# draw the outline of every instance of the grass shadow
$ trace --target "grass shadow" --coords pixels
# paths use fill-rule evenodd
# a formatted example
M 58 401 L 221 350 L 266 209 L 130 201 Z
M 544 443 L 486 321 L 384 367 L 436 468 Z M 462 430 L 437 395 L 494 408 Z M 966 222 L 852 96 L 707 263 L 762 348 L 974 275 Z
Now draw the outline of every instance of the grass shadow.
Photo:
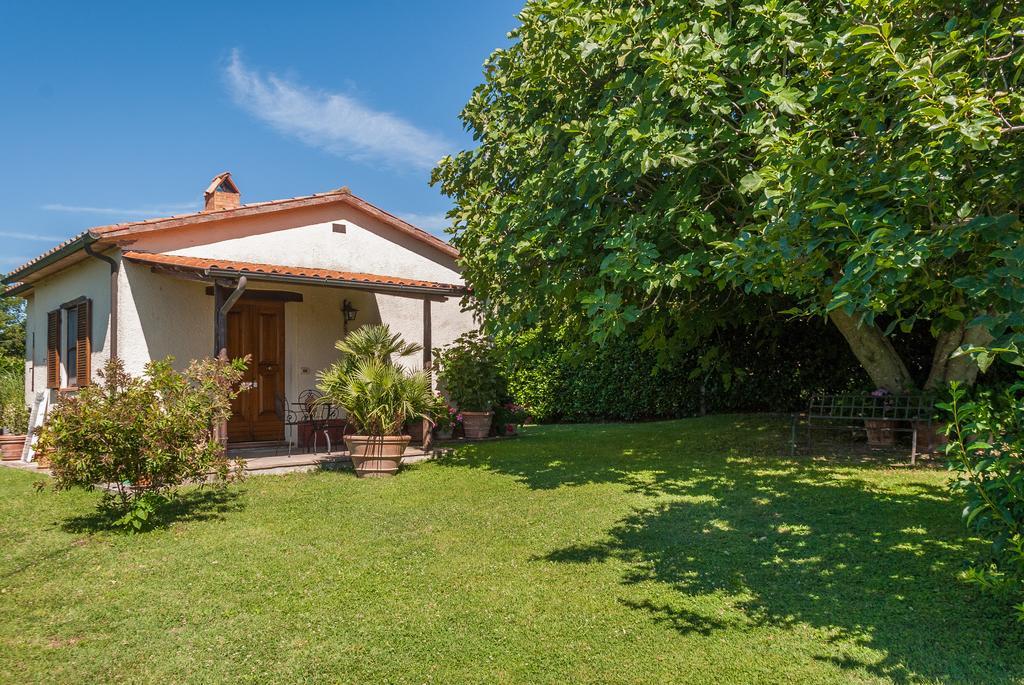
M 172 495 L 169 502 L 157 508 L 142 531 L 161 529 L 180 522 L 200 522 L 225 519 L 225 515 L 243 510 L 240 490 L 233 488 L 194 488 Z M 60 522 L 60 528 L 65 532 L 75 534 L 90 534 L 102 532 L 117 532 L 121 530 L 113 524 L 122 514 L 105 509 L 98 508 L 90 513 L 67 518 Z
M 713 594 L 724 596 L 739 613 L 742 625 L 793 628 L 802 624 L 822 630 L 836 645 L 813 658 L 893 681 L 1019 682 L 1024 676 L 1024 628 L 1013 621 L 1009 606 L 957 582 L 956 574 L 978 550 L 961 527 L 958 508 L 942 484 L 897 477 L 905 462 L 887 463 L 884 456 L 843 458 L 789 457 L 782 453 L 786 424 L 753 417 L 716 417 L 698 422 L 681 421 L 630 426 L 554 427 L 509 449 L 499 446 L 466 448 L 441 463 L 487 469 L 513 476 L 531 488 L 544 489 L 615 483 L 641 502 L 596 542 L 552 550 L 538 560 L 546 563 L 585 564 L 614 561 L 626 567 L 620 582 L 642 595 L 652 582 L 675 593 L 675 601 L 631 600 L 631 607 L 682 633 L 708 634 L 738 625 L 723 618 L 708 619 L 688 609 L 697 598 Z M 863 646 L 883 655 L 873 661 L 851 646 Z

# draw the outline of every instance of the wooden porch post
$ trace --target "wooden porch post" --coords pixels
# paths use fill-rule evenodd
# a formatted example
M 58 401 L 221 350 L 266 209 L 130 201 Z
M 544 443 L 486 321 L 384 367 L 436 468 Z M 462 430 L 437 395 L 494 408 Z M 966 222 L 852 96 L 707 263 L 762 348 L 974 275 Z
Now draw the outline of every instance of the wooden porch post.
M 434 388 L 431 368 L 432 360 L 432 330 L 431 301 L 428 297 L 423 299 L 423 331 L 422 335 L 423 359 L 423 368 L 426 372 L 431 391 Z M 425 451 L 430 450 L 432 443 L 432 438 L 431 423 L 425 420 L 423 422 L 423 434 L 424 436 L 423 447 Z
M 214 335 L 214 356 L 219 357 L 223 351 L 226 356 L 228 343 L 227 328 L 227 319 L 228 313 L 245 291 L 248 279 L 242 275 L 235 284 L 233 289 L 229 294 L 228 287 L 219 281 L 215 281 L 214 290 L 214 306 L 215 310 Z
M 222 309 L 227 297 L 226 288 L 216 281 L 213 287 L 214 291 L 214 341 L 213 356 L 219 358 L 222 351 L 226 354 L 226 315 L 221 314 Z
M 423 367 L 430 375 L 430 368 L 432 361 L 432 349 L 431 351 L 432 340 L 431 299 L 423 299 L 423 340 L 422 344 L 423 350 Z
M 218 282 L 214 283 L 214 342 L 213 356 L 223 361 L 227 359 L 226 340 L 226 317 L 220 314 L 227 297 L 226 289 Z M 214 438 L 222 445 L 226 447 L 227 443 L 227 423 L 223 421 L 214 426 Z
M 214 282 L 214 357 L 224 362 L 228 361 L 227 317 L 228 313 L 244 292 L 247 284 L 246 276 L 241 276 L 235 286 L 234 291 L 228 294 L 228 288 L 218 281 Z M 214 427 L 215 438 L 223 445 L 227 445 L 228 439 L 227 422 L 225 421 Z

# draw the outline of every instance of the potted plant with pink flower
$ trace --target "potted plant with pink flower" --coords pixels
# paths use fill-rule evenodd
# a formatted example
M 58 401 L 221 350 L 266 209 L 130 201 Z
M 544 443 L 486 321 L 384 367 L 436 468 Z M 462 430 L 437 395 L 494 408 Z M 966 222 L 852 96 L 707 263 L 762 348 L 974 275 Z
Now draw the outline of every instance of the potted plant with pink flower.
M 435 437 L 439 440 L 451 440 L 457 427 L 461 424 L 462 418 L 456 407 L 451 404 L 440 392 L 435 392 L 435 399 L 436 404 L 433 412 Z
M 500 374 L 497 354 L 493 343 L 475 331 L 460 336 L 454 343 L 435 354 L 435 365 L 440 383 L 461 414 L 464 433 L 467 439 L 481 439 L 490 436 L 494 413 L 494 408 L 500 396 L 504 394 L 504 380 Z
M 498 435 L 503 436 L 512 436 L 517 434 L 517 429 L 525 423 L 529 417 L 528 411 L 522 405 L 510 400 L 498 406 L 495 412 L 495 422 Z

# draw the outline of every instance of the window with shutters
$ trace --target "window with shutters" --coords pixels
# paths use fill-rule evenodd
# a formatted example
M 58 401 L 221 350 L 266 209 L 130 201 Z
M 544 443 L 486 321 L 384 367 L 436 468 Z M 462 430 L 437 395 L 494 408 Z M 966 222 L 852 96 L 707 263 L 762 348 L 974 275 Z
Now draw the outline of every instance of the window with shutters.
M 77 307 L 66 309 L 66 345 L 65 349 L 66 371 L 69 386 L 73 385 L 77 385 L 77 346 L 78 342 L 77 317 L 78 312 Z
M 88 385 L 91 380 L 91 301 L 87 299 L 78 305 L 76 315 L 76 385 L 80 387 Z
M 90 363 L 91 359 L 91 301 L 86 298 L 80 298 L 62 306 L 64 313 L 64 324 L 63 357 L 60 349 L 55 349 L 53 355 L 56 359 L 57 384 L 51 386 L 50 369 L 48 364 L 48 387 L 59 387 L 59 360 L 64 359 L 65 385 L 69 387 L 82 387 L 89 384 L 91 377 Z M 60 317 L 56 321 L 56 328 L 53 337 L 60 342 Z
M 47 313 L 47 338 L 46 361 L 46 388 L 51 389 L 60 388 L 60 344 L 61 310 L 55 310 Z

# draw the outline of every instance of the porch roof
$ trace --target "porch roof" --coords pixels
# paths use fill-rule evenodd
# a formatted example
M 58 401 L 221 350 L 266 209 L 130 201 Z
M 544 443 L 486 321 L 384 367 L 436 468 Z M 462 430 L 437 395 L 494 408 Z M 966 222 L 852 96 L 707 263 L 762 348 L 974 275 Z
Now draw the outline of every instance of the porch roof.
M 468 289 L 462 285 L 403 278 L 394 276 L 341 271 L 297 266 L 290 266 L 135 251 L 123 251 L 123 258 L 131 262 L 149 265 L 158 270 L 195 274 L 211 280 L 218 278 L 246 276 L 250 280 L 328 285 L 375 291 L 388 291 L 437 296 L 462 296 Z

